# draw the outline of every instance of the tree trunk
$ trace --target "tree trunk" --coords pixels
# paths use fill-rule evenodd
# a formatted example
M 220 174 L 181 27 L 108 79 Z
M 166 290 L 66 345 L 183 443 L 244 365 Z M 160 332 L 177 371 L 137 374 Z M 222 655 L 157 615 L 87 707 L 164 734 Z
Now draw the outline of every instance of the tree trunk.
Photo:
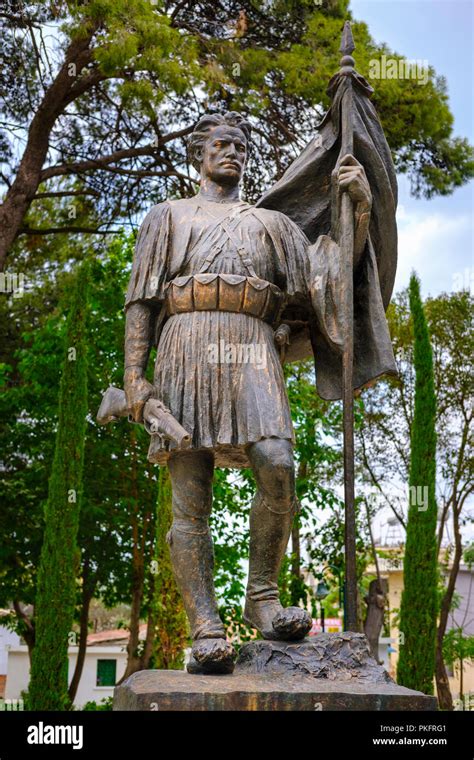
M 142 606 L 144 587 L 144 541 L 140 541 L 139 530 L 139 496 L 137 482 L 137 449 L 135 432 L 131 431 L 132 467 L 130 493 L 134 506 L 132 520 L 132 535 L 133 539 L 132 562 L 132 581 L 131 598 L 132 598 L 129 629 L 129 638 L 127 646 L 127 663 L 125 671 L 120 683 L 133 673 L 140 669 L 142 659 L 138 656 L 140 616 Z
M 373 656 L 379 663 L 379 658 L 378 643 L 384 620 L 384 612 L 388 590 L 388 580 L 376 578 L 370 582 L 368 595 L 365 600 L 367 604 L 367 612 L 364 624 L 364 632 L 368 639 Z
M 292 528 L 291 537 L 291 588 L 291 604 L 297 606 L 301 599 L 302 584 L 301 581 L 301 560 L 300 537 L 300 528 L 298 519 L 295 517 Z
M 75 76 L 71 75 L 71 64 L 78 73 L 90 60 L 90 51 L 88 47 L 91 38 L 89 34 L 84 37 L 73 40 L 67 49 L 65 60 L 54 81 L 45 94 L 30 124 L 26 146 L 15 178 L 8 190 L 3 201 L 0 205 L 0 271 L 4 270 L 8 253 L 19 232 L 32 200 L 41 181 L 41 173 L 48 151 L 51 132 L 57 119 L 69 102 L 76 97 Z
M 27 645 L 30 664 L 31 666 L 32 654 L 35 643 L 35 629 L 33 621 L 23 610 L 19 601 L 17 600 L 13 600 L 13 606 L 18 619 L 21 623 L 23 628 L 21 635 Z
M 140 669 L 149 669 L 153 655 L 155 642 L 155 636 L 157 620 L 157 615 L 155 607 L 152 602 L 154 595 L 154 591 L 155 585 L 153 577 L 150 581 L 149 596 L 150 600 L 150 604 L 147 621 L 147 631 L 140 663 Z
M 120 683 L 133 673 L 140 669 L 141 665 L 141 660 L 138 654 L 140 617 L 143 595 L 143 566 L 140 568 L 137 558 L 134 562 L 132 588 L 132 601 L 130 617 L 129 634 L 129 638 L 127 646 L 127 653 L 128 657 L 125 671 Z
M 300 523 L 298 514 L 296 514 L 293 521 L 291 536 L 291 561 L 290 594 L 291 604 L 295 606 L 299 605 L 301 601 L 306 602 L 306 598 L 304 582 L 301 573 L 301 557 L 300 534 Z M 307 462 L 303 459 L 299 464 L 296 476 L 297 483 L 303 482 L 307 477 Z
M 300 575 L 301 561 L 300 541 L 299 526 L 296 520 L 294 521 L 292 528 L 291 538 L 292 542 L 292 574 L 299 579 Z
M 440 709 L 445 710 L 453 710 L 453 702 L 443 656 L 442 648 L 443 640 L 447 627 L 449 614 L 455 589 L 456 581 L 462 556 L 462 540 L 459 525 L 459 519 L 456 505 L 454 503 L 453 508 L 453 519 L 455 543 L 455 549 L 452 566 L 450 572 L 447 587 L 441 603 L 441 607 L 437 632 L 436 649 L 436 673 L 435 671 L 438 698 Z
M 82 603 L 79 624 L 80 629 L 79 634 L 79 644 L 77 658 L 73 677 L 69 686 L 69 698 L 72 704 L 75 698 L 82 673 L 87 649 L 88 623 L 90 605 L 94 591 L 94 583 L 90 584 L 89 567 L 89 562 L 87 558 L 84 564 L 82 594 Z
M 442 644 L 444 633 L 440 633 L 440 629 L 438 628 L 437 636 L 436 659 L 436 667 L 435 671 L 437 694 L 438 701 L 440 709 L 445 710 L 453 710 L 453 702 L 447 673 L 442 653 Z

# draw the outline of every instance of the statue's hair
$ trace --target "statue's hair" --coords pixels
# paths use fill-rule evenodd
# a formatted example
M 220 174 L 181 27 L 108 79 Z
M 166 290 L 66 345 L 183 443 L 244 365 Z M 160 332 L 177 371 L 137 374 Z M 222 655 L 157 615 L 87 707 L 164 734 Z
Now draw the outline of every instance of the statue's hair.
M 243 134 L 248 144 L 250 142 L 251 132 L 251 124 L 246 120 L 237 111 L 232 111 L 222 114 L 215 113 L 204 115 L 196 125 L 188 141 L 188 151 L 190 160 L 195 169 L 200 171 L 200 160 L 198 160 L 197 155 L 208 138 L 212 130 L 217 126 L 226 125 L 239 129 Z

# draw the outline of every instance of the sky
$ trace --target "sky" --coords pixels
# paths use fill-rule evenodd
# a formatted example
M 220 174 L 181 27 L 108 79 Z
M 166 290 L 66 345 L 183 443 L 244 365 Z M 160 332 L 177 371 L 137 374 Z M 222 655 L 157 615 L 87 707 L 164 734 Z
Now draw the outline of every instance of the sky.
M 453 136 L 467 137 L 473 143 L 474 109 L 474 63 L 473 52 L 474 0 L 352 0 L 350 6 L 355 20 L 365 21 L 374 40 L 387 43 L 390 49 L 406 58 L 425 61 L 447 80 L 450 107 L 454 117 Z M 474 240 L 473 229 L 474 183 L 459 188 L 449 197 L 436 196 L 430 200 L 411 197 L 408 178 L 399 176 L 399 203 L 397 217 L 399 240 L 399 259 L 395 289 L 399 290 L 407 285 L 412 269 L 416 270 L 421 280 L 423 297 L 470 287 L 474 291 Z M 357 49 L 354 54 L 357 67 Z M 376 79 L 370 83 L 376 87 Z

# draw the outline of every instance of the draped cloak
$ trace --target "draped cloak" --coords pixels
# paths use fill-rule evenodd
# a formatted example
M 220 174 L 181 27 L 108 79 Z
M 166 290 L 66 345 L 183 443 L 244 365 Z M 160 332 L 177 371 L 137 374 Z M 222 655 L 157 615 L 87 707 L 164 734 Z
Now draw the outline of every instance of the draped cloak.
M 353 139 L 352 153 L 364 168 L 373 198 L 368 237 L 364 252 L 354 269 L 354 306 L 353 313 L 354 347 L 353 386 L 358 389 L 382 374 L 397 374 L 385 313 L 390 301 L 395 279 L 397 260 L 397 230 L 396 226 L 397 184 L 391 153 L 375 108 L 370 99 L 374 91 L 365 78 L 353 70 L 337 73 L 331 80 L 327 91 L 333 101 L 312 139 L 279 180 L 260 199 L 257 206 L 280 211 L 296 223 L 312 243 L 320 240 L 319 255 L 311 258 L 313 266 L 310 285 L 316 320 L 312 318 L 293 331 L 292 348 L 288 355 L 289 360 L 314 355 L 318 393 L 325 399 L 338 399 L 342 397 L 342 332 L 340 302 L 343 265 L 340 249 L 325 236 L 334 236 L 336 200 L 334 178 L 340 157 L 342 108 L 350 108 Z

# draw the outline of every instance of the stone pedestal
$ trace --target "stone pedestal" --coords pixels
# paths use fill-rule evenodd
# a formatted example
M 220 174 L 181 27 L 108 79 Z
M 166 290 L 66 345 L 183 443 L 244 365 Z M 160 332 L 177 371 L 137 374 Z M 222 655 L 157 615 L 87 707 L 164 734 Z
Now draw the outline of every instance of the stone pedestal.
M 191 675 L 183 671 L 143 671 L 135 673 L 114 690 L 114 710 L 241 711 L 293 710 L 297 711 L 336 710 L 437 710 L 436 699 L 397 685 L 371 655 L 365 635 L 347 632 L 340 634 L 323 634 L 293 643 L 262 640 L 250 642 L 241 648 L 234 673 L 230 675 Z

